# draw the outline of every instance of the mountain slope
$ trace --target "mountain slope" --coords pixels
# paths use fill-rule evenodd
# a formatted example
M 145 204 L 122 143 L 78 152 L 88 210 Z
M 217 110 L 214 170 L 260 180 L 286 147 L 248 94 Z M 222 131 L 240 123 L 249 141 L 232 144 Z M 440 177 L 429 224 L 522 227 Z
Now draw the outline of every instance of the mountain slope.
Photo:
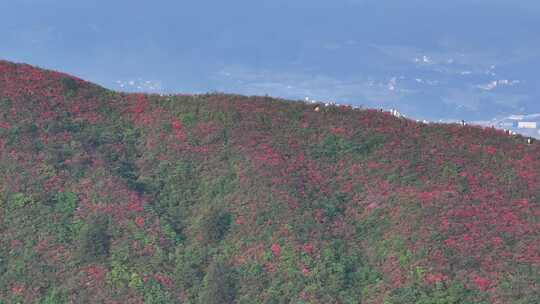
M 214 94 L 162 96 L 113 92 L 67 75 L 0 60 L 0 303 L 433 303 L 533 303 L 540 295 L 540 144 L 527 145 L 522 137 L 510 137 L 494 129 L 417 123 L 382 112 L 331 106 L 314 112 L 312 105 L 269 98 Z

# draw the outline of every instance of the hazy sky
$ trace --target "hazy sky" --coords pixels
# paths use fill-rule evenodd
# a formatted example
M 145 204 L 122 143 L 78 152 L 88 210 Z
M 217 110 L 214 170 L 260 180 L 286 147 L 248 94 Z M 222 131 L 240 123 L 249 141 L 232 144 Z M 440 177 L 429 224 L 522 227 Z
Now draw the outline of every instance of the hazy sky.
M 448 1 L 426 0 L 334 0 L 330 1 L 306 0 L 277 0 L 179 1 L 95 0 L 89 1 L 57 0 L 0 1 L 0 58 L 68 72 L 115 90 L 159 92 L 196 92 L 219 91 L 302 99 L 306 97 L 374 107 L 397 108 L 413 117 L 435 119 L 486 119 L 499 115 L 540 112 L 540 81 L 536 74 L 540 69 L 540 1 L 498 0 L 456 0 Z

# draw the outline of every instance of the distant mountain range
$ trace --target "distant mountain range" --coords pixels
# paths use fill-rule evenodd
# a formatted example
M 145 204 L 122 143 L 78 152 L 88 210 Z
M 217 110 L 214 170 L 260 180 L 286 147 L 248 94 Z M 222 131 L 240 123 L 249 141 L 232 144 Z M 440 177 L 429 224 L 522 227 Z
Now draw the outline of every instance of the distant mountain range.
M 393 108 L 414 119 L 437 121 L 485 121 L 518 113 L 540 113 L 540 41 L 540 6 L 531 0 L 519 1 L 503 0 L 401 1 L 352 0 L 318 1 L 309 0 L 252 2 L 245 0 L 238 0 L 221 3 L 206 0 L 184 1 L 163 0 L 158 3 L 127 0 L 106 1 L 23 0 L 19 1 L 0 1 L 0 11 L 7 12 L 0 20 L 1 57 L 67 72 L 114 90 L 135 92 L 162 93 L 188 92 L 193 94 L 212 92 L 277 97 L 296 100 L 307 96 L 317 100 L 332 101 L 370 108 Z

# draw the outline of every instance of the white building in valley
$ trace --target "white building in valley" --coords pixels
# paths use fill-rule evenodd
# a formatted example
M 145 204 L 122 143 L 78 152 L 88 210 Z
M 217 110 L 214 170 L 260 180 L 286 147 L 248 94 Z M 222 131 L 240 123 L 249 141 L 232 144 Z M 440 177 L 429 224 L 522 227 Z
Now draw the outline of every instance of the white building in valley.
M 518 128 L 521 129 L 537 129 L 537 122 L 519 121 L 518 124 Z

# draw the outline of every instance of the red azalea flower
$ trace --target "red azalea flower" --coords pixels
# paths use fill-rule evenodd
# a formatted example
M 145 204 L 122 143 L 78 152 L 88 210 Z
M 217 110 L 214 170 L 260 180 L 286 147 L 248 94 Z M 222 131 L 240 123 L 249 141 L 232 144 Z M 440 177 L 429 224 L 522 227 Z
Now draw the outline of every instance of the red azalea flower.
M 144 227 L 145 223 L 145 221 L 143 217 L 138 216 L 135 218 L 135 222 L 137 226 L 141 228 Z
M 278 244 L 273 244 L 271 247 L 271 249 L 272 253 L 276 256 L 280 256 L 281 252 L 281 246 Z
M 172 122 L 171 125 L 174 130 L 178 130 L 182 129 L 182 125 L 180 121 L 176 120 Z
M 310 243 L 306 244 L 304 246 L 304 251 L 308 254 L 312 254 L 313 252 L 313 245 Z
M 481 276 L 475 276 L 473 279 L 474 284 L 478 287 L 477 288 L 483 291 L 487 290 L 489 287 L 491 283 L 488 279 L 480 277 Z

